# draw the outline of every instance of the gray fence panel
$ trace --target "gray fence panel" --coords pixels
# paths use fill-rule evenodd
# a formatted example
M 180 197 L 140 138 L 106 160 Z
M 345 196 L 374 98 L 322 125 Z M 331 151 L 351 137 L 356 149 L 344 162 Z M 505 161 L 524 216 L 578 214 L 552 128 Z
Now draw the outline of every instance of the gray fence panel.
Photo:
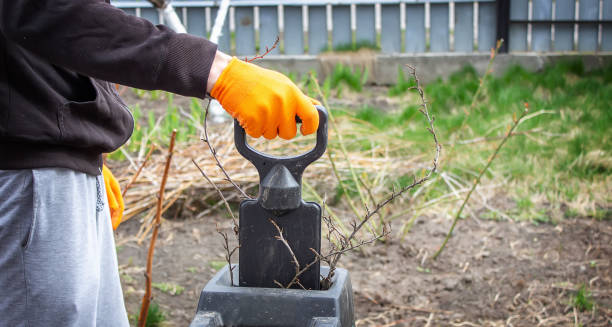
M 431 24 L 430 33 L 430 50 L 433 52 L 444 52 L 449 51 L 449 4 L 437 4 L 432 3 L 430 6 L 430 20 Z
M 331 33 L 333 46 L 346 45 L 358 40 L 380 45 L 383 53 L 412 52 L 442 52 L 451 51 L 450 33 L 448 23 L 451 0 L 343 1 L 273 1 L 233 0 L 236 28 L 234 36 L 230 35 L 228 18 L 222 30 L 219 47 L 222 51 L 229 52 L 235 35 L 235 55 L 244 56 L 256 54 L 258 41 L 262 53 L 266 46 L 271 46 L 279 32 L 277 3 L 284 4 L 285 14 L 283 46 L 285 54 L 304 54 L 304 36 L 302 26 L 302 3 L 308 6 L 308 53 L 316 54 L 327 48 L 329 40 L 325 5 L 332 3 L 333 26 Z M 529 9 L 533 10 L 531 18 L 537 22 L 525 23 L 510 23 L 509 51 L 566 51 L 570 50 L 589 51 L 612 51 L 612 23 L 596 23 L 600 18 L 599 5 L 603 4 L 601 18 L 605 20 L 612 20 L 612 0 L 510 0 L 510 20 L 528 21 Z M 453 52 L 473 52 L 476 43 L 479 51 L 486 51 L 495 46 L 496 2 L 489 0 L 455 0 Z M 211 17 L 215 18 L 218 9 L 214 1 L 177 1 L 173 3 L 180 19 L 185 22 L 188 33 L 204 37 L 208 35 L 206 17 L 206 7 L 211 8 Z M 112 0 L 113 4 L 134 15 L 139 12 L 140 16 L 156 24 L 160 23 L 159 13 L 147 1 L 131 0 Z M 578 19 L 578 40 L 574 34 L 574 23 L 536 23 L 540 20 L 551 20 L 553 11 L 558 22 Z M 375 3 L 381 4 L 381 31 L 375 30 Z M 254 9 L 255 5 L 259 6 L 260 28 L 259 37 L 255 36 Z M 402 31 L 400 25 L 400 6 L 402 2 L 406 9 L 406 30 Z M 474 41 L 474 3 L 478 3 L 478 39 Z M 351 30 L 350 2 L 356 5 L 356 31 Z M 424 25 L 426 1 L 430 9 L 431 31 L 426 31 Z M 579 12 L 576 17 L 575 3 L 579 2 Z M 272 53 L 281 53 L 277 47 Z M 554 24 L 554 41 L 551 28 Z
M 256 53 L 255 46 L 254 11 L 254 7 L 235 7 L 235 30 L 236 52 L 236 56 L 253 55 Z
M 405 15 L 406 20 L 405 43 L 405 48 L 406 52 L 423 52 L 426 50 L 425 29 L 425 9 L 423 4 L 415 4 L 417 5 L 406 4 Z
M 375 10 L 374 6 L 370 5 L 356 5 L 356 41 L 361 42 L 365 41 L 375 45 L 376 42 L 375 17 Z
M 578 45 L 578 51 L 593 51 L 597 50 L 597 33 L 598 27 L 594 24 L 579 24 Z M 598 18 L 599 0 L 579 0 L 579 20 L 597 20 Z
M 332 46 L 335 47 L 342 45 L 343 46 L 350 44 L 352 41 L 352 36 L 350 20 L 350 6 L 332 6 L 332 19 L 333 23 L 332 30 Z
M 221 31 L 221 35 L 218 41 L 218 49 L 223 52 L 229 53 L 231 50 L 230 42 L 231 38 L 229 27 L 229 17 L 226 17 L 224 24 Z M 214 20 L 216 19 L 218 8 L 213 8 L 211 11 L 211 20 L 212 18 L 211 26 L 214 26 Z M 229 16 L 229 11 L 228 14 Z
M 303 41 L 302 11 L 302 6 L 284 6 L 284 54 L 304 54 Z
M 381 48 L 384 53 L 397 53 L 401 52 L 401 37 L 400 14 L 400 5 L 381 5 Z
M 326 10 L 325 6 L 308 6 L 308 16 L 309 22 L 308 27 L 309 31 L 308 42 L 308 52 L 311 54 L 317 54 L 323 51 L 327 50 L 327 46 L 328 42 L 327 38 L 326 15 Z
M 555 30 L 554 51 L 570 51 L 574 49 L 574 24 L 569 24 L 555 23 Z M 575 16 L 575 0 L 556 0 L 555 9 L 555 20 L 574 20 Z
M 260 25 L 259 29 L 260 37 L 260 53 L 263 53 L 268 46 L 268 48 L 272 47 L 277 37 L 279 37 L 278 18 L 278 6 L 266 6 L 259 8 L 259 15 Z M 272 49 L 271 54 L 279 54 L 280 50 L 278 46 L 273 50 Z
M 549 51 L 551 48 L 552 35 L 551 37 L 551 24 L 544 24 L 538 23 L 533 25 L 532 30 L 532 51 Z M 552 0 L 533 0 L 533 20 L 552 20 Z
M 488 3 L 479 3 L 479 14 L 478 19 L 479 23 L 478 38 L 478 51 L 488 51 L 496 45 L 496 3 L 486 2 Z
M 187 13 L 187 26 L 185 26 L 188 32 L 195 35 L 203 37 L 207 37 L 206 24 L 206 16 L 204 8 L 188 8 Z
M 473 27 L 473 3 L 455 3 L 455 25 L 454 36 L 455 34 L 454 49 L 457 52 L 472 52 L 474 48 Z
M 136 9 L 134 8 L 126 8 L 122 10 L 128 14 L 133 15 L 135 16 L 136 14 Z
M 612 24 L 603 24 L 602 29 L 602 43 L 601 50 L 606 51 L 612 51 Z M 603 8 L 603 20 L 612 20 L 612 1 L 604 1 Z
M 527 24 L 519 24 L 513 23 L 510 27 L 509 35 L 509 39 L 508 47 L 510 51 L 527 51 Z M 528 19 L 528 0 L 510 0 L 510 18 L 511 20 L 515 19 L 526 20 Z M 478 25 L 482 26 L 481 24 Z
M 157 9 L 153 8 L 141 8 L 141 17 L 146 19 L 150 21 L 151 23 L 156 24 L 156 25 L 160 23 L 159 20 L 159 15 Z

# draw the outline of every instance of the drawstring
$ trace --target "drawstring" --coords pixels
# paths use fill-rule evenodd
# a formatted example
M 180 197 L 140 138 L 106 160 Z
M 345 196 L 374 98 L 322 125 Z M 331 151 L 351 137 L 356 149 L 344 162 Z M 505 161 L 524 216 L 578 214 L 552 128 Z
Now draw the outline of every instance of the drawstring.
M 96 187 L 97 191 L 96 210 L 98 212 L 102 212 L 104 208 L 104 204 L 102 190 L 100 183 L 100 179 L 97 175 L 96 177 Z

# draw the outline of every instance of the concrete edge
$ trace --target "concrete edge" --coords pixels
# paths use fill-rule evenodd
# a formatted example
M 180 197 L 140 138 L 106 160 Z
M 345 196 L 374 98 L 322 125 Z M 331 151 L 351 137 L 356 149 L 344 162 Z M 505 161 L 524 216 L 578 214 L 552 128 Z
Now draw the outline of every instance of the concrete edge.
M 435 80 L 440 77 L 445 79 L 452 73 L 469 64 L 473 66 L 481 75 L 486 71 L 490 56 L 488 53 L 438 53 L 416 54 L 379 54 L 368 52 L 356 52 L 354 53 L 344 53 L 316 55 L 276 56 L 271 55 L 257 61 L 258 65 L 286 73 L 294 73 L 300 78 L 311 71 L 316 73 L 320 81 L 324 80 L 327 75 L 331 73 L 334 67 L 339 63 L 368 70 L 368 83 L 378 85 L 392 85 L 396 83 L 399 67 L 408 64 L 416 67 L 418 75 L 424 84 Z M 500 75 L 512 65 L 519 65 L 529 71 L 539 71 L 549 64 L 565 60 L 581 59 L 587 71 L 597 69 L 612 64 L 612 52 L 584 53 L 566 52 L 568 53 L 523 53 L 499 54 L 492 67 L 494 75 Z

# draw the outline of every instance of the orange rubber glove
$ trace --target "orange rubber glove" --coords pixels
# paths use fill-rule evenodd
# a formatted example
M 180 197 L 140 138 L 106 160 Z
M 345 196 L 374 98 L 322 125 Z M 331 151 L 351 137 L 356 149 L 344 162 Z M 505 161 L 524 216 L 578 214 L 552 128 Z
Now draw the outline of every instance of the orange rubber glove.
M 266 139 L 274 139 L 277 135 L 284 139 L 290 139 L 296 136 L 296 115 L 302 120 L 301 133 L 305 135 L 313 133 L 317 130 L 319 121 L 318 113 L 314 105 L 319 105 L 319 102 L 304 95 L 294 83 L 284 75 L 275 71 L 265 69 L 238 59 L 234 57 L 220 75 L 211 91 L 211 95 L 218 100 L 225 110 L 233 117 L 237 119 L 248 135 L 257 138 L 263 135 Z
M 103 167 L 102 172 L 105 184 L 106 193 L 108 201 L 110 211 L 112 226 L 114 230 L 118 227 L 121 222 L 123 215 L 124 208 L 124 204 L 119 184 L 115 178 L 110 170 L 104 164 Z

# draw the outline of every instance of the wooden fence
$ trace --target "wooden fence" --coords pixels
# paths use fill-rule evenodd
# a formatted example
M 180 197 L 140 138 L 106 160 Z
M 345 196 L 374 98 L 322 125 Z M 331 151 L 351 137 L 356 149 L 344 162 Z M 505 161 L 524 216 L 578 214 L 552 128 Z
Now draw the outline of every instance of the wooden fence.
M 240 56 L 252 55 L 272 44 L 278 35 L 281 40 L 281 46 L 274 50 L 272 54 L 317 54 L 325 50 L 361 46 L 379 47 L 382 53 L 390 54 L 395 53 L 455 52 L 464 53 L 489 51 L 499 37 L 506 40 L 504 51 L 518 52 L 525 51 L 612 51 L 612 0 L 406 0 L 402 1 L 378 0 L 300 0 L 232 0 L 229 15 L 218 43 L 220 50 Z M 172 2 L 189 33 L 202 36 L 209 36 L 218 8 L 218 1 L 176 0 Z M 145 0 L 113 0 L 113 4 L 129 13 L 145 18 L 156 24 L 163 23 L 163 17 Z

